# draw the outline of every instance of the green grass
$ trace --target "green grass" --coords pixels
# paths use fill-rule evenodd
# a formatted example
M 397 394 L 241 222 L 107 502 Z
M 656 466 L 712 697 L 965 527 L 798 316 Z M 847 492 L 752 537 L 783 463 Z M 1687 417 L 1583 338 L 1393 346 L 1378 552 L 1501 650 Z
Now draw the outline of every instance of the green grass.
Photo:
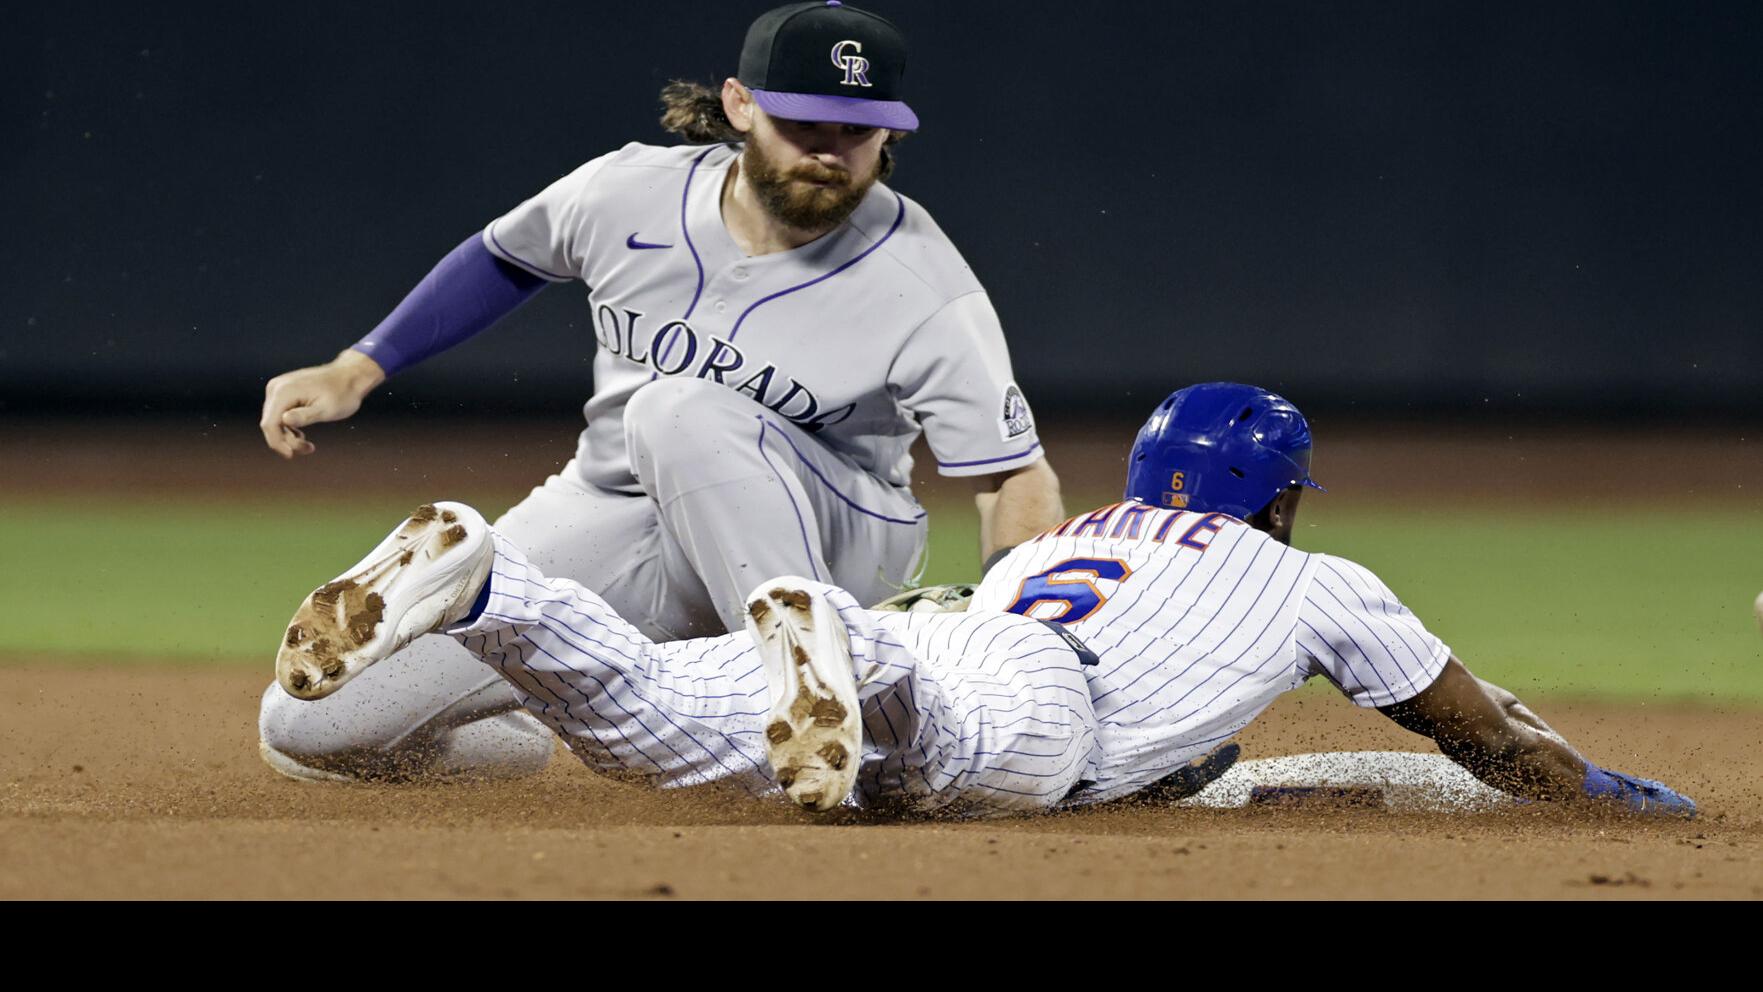
M 1755 510 L 1727 509 L 1668 514 L 1641 508 L 1553 513 L 1423 512 L 1342 513 L 1326 508 L 1300 520 L 1299 547 L 1348 556 L 1376 572 L 1472 670 L 1512 690 L 1763 701 L 1763 643 L 1751 603 L 1763 585 L 1763 515 Z
M 1763 584 L 1763 513 L 1734 509 L 1671 514 L 1635 509 L 1560 514 L 1341 510 L 1320 500 L 1306 508 L 1296 542 L 1301 548 L 1348 556 L 1377 572 L 1474 670 L 1517 691 L 1763 702 L 1763 646 L 1749 604 Z M 293 607 L 308 590 L 360 555 L 395 522 L 400 507 L 272 503 L 202 506 L 101 501 L 75 503 L 23 502 L 0 506 L 0 546 L 6 549 L 0 596 L 9 607 L 0 623 L 0 654 L 192 659 L 264 666 Z M 927 581 L 968 579 L 978 566 L 970 508 L 957 505 L 937 509 Z
M 0 651 L 200 659 L 267 664 L 294 606 L 312 588 L 358 558 L 396 522 L 401 510 L 253 503 L 229 506 L 126 504 L 106 502 L 8 505 L 0 516 L 0 545 L 7 549 L 7 566 L 0 574 L 0 600 L 12 605 L 0 627 Z

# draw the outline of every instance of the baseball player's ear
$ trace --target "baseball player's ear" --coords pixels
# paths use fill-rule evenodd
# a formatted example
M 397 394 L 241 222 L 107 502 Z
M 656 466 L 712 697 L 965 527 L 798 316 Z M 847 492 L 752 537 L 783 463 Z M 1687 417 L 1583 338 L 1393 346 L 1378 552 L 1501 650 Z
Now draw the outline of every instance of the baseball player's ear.
M 724 111 L 729 121 L 736 130 L 744 133 L 752 130 L 754 101 L 750 90 L 736 78 L 728 77 L 724 82 L 721 95 Z
M 1300 500 L 1303 492 L 1301 488 L 1293 487 L 1281 492 L 1270 505 L 1272 530 L 1282 540 L 1287 540 L 1294 526 Z

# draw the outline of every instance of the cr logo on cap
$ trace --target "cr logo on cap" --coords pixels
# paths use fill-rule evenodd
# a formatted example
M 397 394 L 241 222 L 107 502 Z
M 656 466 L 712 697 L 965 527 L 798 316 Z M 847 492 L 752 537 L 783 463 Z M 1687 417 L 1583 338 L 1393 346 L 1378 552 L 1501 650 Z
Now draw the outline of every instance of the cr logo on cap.
M 847 49 L 859 54 L 862 50 L 861 42 L 853 40 L 839 41 L 831 50 L 831 60 L 834 65 L 846 74 L 840 85 L 869 87 L 872 85 L 866 75 L 870 65 L 869 61 L 858 54 L 847 54 Z

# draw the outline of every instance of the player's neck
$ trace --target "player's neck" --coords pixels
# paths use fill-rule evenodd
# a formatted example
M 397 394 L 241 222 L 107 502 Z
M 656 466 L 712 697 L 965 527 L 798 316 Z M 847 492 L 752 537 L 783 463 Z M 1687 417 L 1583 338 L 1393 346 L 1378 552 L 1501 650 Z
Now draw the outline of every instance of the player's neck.
M 748 256 L 758 256 L 791 250 L 821 238 L 839 225 L 834 224 L 815 230 L 798 228 L 782 223 L 766 210 L 741 171 L 738 157 L 730 166 L 721 196 L 721 212 L 724 225 L 739 248 Z

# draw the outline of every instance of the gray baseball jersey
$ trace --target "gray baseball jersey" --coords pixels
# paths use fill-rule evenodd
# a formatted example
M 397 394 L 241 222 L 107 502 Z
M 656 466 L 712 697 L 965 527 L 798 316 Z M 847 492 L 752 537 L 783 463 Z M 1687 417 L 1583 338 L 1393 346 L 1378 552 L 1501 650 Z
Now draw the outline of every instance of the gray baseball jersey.
M 598 350 L 576 466 L 583 482 L 628 492 L 636 487 L 621 425 L 622 409 L 638 388 L 658 377 L 693 377 L 721 383 L 801 427 L 867 472 L 894 486 L 908 485 L 912 462 L 907 451 L 922 429 L 943 475 L 983 475 L 1027 466 L 1041 454 L 1032 414 L 1013 378 L 1003 335 L 988 297 L 958 252 L 921 206 L 878 182 L 845 225 L 808 245 L 758 257 L 746 257 L 721 222 L 721 191 L 740 149 L 728 145 L 659 147 L 635 143 L 585 164 L 485 228 L 484 241 L 496 256 L 549 280 L 587 283 Z

